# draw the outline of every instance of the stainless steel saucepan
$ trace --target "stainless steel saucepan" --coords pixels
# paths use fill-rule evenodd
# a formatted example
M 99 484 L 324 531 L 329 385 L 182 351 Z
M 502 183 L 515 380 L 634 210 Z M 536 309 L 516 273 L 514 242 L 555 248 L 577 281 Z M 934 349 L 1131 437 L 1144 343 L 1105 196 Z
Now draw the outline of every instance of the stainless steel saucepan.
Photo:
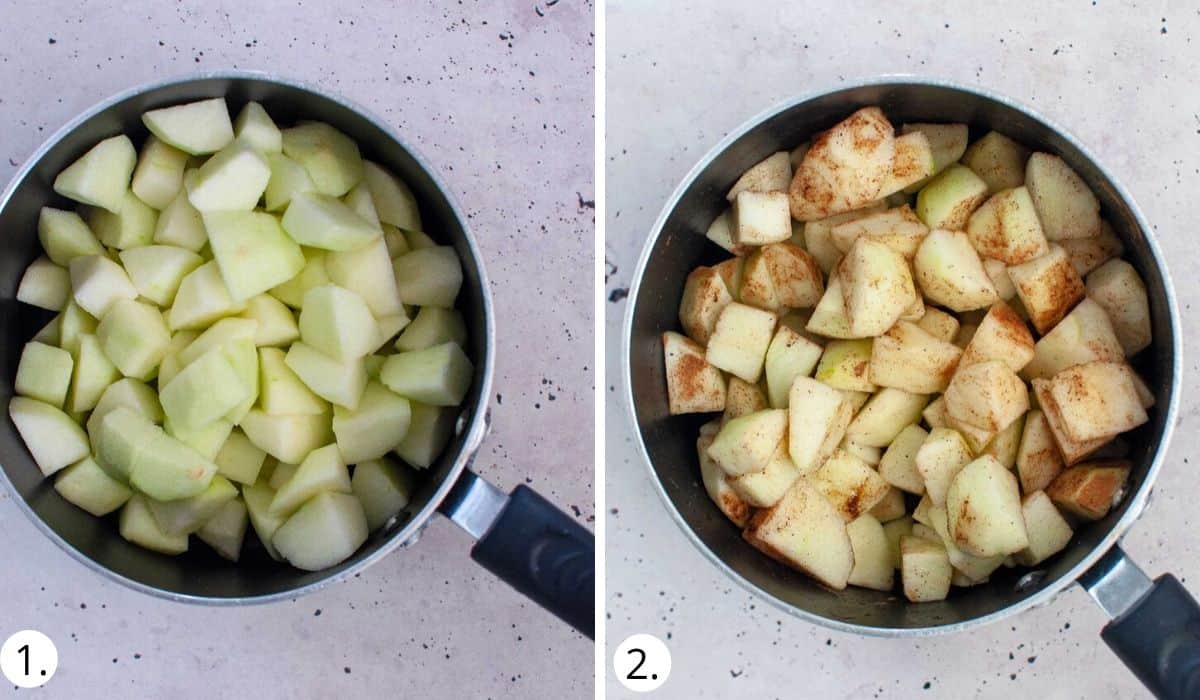
M 1102 633 L 1106 641 L 1154 693 L 1169 698 L 1200 698 L 1200 607 L 1171 575 L 1152 581 L 1120 550 L 1119 540 L 1144 509 L 1166 452 L 1178 409 L 1182 371 L 1180 319 L 1167 269 L 1147 221 L 1119 182 L 1072 135 L 1022 105 L 976 88 L 904 76 L 888 77 L 812 94 L 771 109 L 730 134 L 693 168 L 665 206 L 643 250 L 631 292 L 623 346 L 627 406 L 642 451 L 661 497 L 690 540 L 724 573 L 777 606 L 805 620 L 839 630 L 870 635 L 903 637 L 942 632 L 960 632 L 1002 619 L 1047 601 L 1072 583 L 1080 582 L 1113 619 Z M 1157 399 L 1150 422 L 1127 436 L 1134 465 L 1126 496 L 1104 519 L 1078 528 L 1067 549 L 1032 571 L 1000 568 L 986 585 L 956 590 L 942 603 L 909 604 L 902 595 L 853 588 L 835 593 L 760 554 L 742 540 L 740 532 L 712 504 L 700 483 L 694 439 L 705 416 L 669 416 L 659 334 L 678 326 L 677 312 L 686 276 L 695 266 L 717 262 L 724 254 L 702 237 L 709 224 L 726 206 L 724 194 L 742 172 L 774 151 L 790 149 L 866 105 L 879 105 L 894 122 L 966 122 L 974 139 L 993 128 L 1031 147 L 1060 155 L 1091 187 L 1126 248 L 1125 256 L 1145 279 L 1152 313 L 1154 343 L 1134 359 Z
M 253 72 L 225 72 L 175 79 L 129 90 L 97 105 L 63 127 L 26 161 L 0 199 L 0 403 L 7 405 L 22 347 L 49 318 L 48 314 L 15 301 L 15 291 L 25 266 L 41 252 L 35 226 L 42 205 L 73 206 L 51 190 L 55 175 L 101 139 L 121 132 L 138 142 L 147 134 L 140 117 L 145 110 L 223 95 L 234 113 L 250 100 L 261 102 L 274 118 L 289 124 L 301 119 L 326 121 L 355 139 L 365 155 L 396 172 L 415 192 L 427 230 L 438 241 L 454 246 L 462 262 L 464 283 L 458 302 L 470 331 L 468 352 L 475 365 L 475 377 L 453 437 L 438 462 L 425 471 L 409 505 L 399 517 L 372 537 L 353 557 L 332 568 L 310 574 L 272 561 L 254 537 L 248 537 L 241 563 L 232 565 L 200 547 L 180 557 L 166 557 L 130 544 L 118 536 L 113 516 L 101 522 L 62 499 L 36 467 L 10 420 L 0 421 L 0 482 L 8 486 L 16 502 L 49 538 L 89 567 L 135 589 L 178 601 L 209 604 L 248 604 L 294 598 L 351 575 L 416 537 L 437 511 L 448 516 L 477 539 L 471 557 L 588 636 L 594 632 L 594 540 L 589 532 L 533 491 L 523 486 L 507 495 L 467 469 L 487 432 L 487 406 L 494 365 L 494 317 L 482 258 L 460 210 L 432 167 L 385 122 L 355 104 L 307 84 Z

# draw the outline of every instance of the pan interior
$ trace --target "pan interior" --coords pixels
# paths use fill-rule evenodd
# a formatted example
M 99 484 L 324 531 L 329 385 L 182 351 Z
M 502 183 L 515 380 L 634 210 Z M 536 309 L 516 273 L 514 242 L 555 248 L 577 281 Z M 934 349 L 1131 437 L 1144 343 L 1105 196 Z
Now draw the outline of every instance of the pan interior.
M 4 340 L 0 355 L 0 401 L 7 407 L 23 345 L 54 315 L 15 301 L 16 289 L 25 266 L 41 253 L 36 231 L 37 214 L 43 204 L 72 209 L 75 204 L 53 193 L 54 176 L 102 138 L 126 132 L 138 147 L 148 133 L 140 121 L 145 110 L 211 97 L 224 96 L 233 115 L 248 101 L 259 101 L 282 126 L 309 119 L 328 122 L 357 141 L 364 157 L 379 162 L 402 178 L 416 194 L 426 230 L 439 243 L 454 245 L 463 264 L 464 282 L 458 303 L 471 331 L 469 354 L 475 363 L 476 376 L 459 425 L 473 425 L 485 407 L 481 402 L 487 375 L 489 323 L 480 267 L 467 232 L 452 203 L 415 156 L 377 124 L 341 102 L 297 86 L 260 77 L 215 77 L 169 83 L 125 97 L 88 117 L 49 148 L 15 185 L 0 214 L 0 334 Z M 201 544 L 179 557 L 161 556 L 128 543 L 118 535 L 115 514 L 99 520 L 62 499 L 35 466 L 10 420 L 0 424 L 0 462 L 17 498 L 22 499 L 40 522 L 79 556 L 147 590 L 175 596 L 218 601 L 256 599 L 284 594 L 348 573 L 380 550 L 411 538 L 431 512 L 432 502 L 445 482 L 463 469 L 464 444 L 472 431 L 463 430 L 451 440 L 439 461 L 423 473 L 421 484 L 396 524 L 375 534 L 353 557 L 330 569 L 309 573 L 272 561 L 254 535 L 248 534 L 240 563 L 232 565 Z
M 842 89 L 782 109 L 735 139 L 682 188 L 677 202 L 663 217 L 661 230 L 648 251 L 630 317 L 628 358 L 630 387 L 636 423 L 653 471 L 669 503 L 695 540 L 748 585 L 795 613 L 876 632 L 938 628 L 991 616 L 1051 587 L 1066 586 L 1065 576 L 1103 541 L 1132 504 L 1129 496 L 1104 519 L 1078 528 L 1068 548 L 1042 566 L 1046 574 L 1039 584 L 1017 591 L 1017 580 L 1029 570 L 1000 568 L 986 585 L 954 590 L 946 601 L 914 605 L 897 592 L 885 593 L 852 587 L 836 593 L 760 554 L 741 539 L 739 531 L 712 504 L 700 483 L 695 444 L 699 426 L 711 416 L 669 416 L 659 334 L 678 329 L 677 311 L 686 276 L 695 266 L 715 263 L 727 255 L 702 237 L 710 222 L 726 207 L 724 194 L 743 171 L 773 152 L 793 148 L 863 106 L 880 105 L 895 125 L 907 122 L 964 122 L 970 125 L 972 140 L 995 129 L 1032 148 L 1058 154 L 1086 180 L 1101 202 L 1102 212 L 1125 243 L 1125 256 L 1145 279 L 1151 307 L 1155 343 L 1133 361 L 1158 398 L 1149 423 L 1124 436 L 1134 466 L 1128 493 L 1150 486 L 1144 482 L 1166 430 L 1176 357 L 1166 280 L 1134 212 L 1105 173 L 1067 139 L 1046 124 L 1009 104 L 950 86 L 897 82 Z

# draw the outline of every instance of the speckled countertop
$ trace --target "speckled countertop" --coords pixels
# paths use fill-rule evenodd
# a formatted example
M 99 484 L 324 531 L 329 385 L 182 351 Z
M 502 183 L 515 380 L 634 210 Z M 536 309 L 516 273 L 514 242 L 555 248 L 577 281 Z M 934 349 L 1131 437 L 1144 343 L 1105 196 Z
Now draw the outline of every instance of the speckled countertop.
M 506 490 L 526 482 L 591 526 L 593 511 L 592 441 L 574 439 L 593 417 L 593 102 L 593 10 L 590 2 L 417 3 L 371 2 L 122 2 L 115 12 L 58 0 L 34 3 L 0 0 L 0 179 L 5 180 L 58 126 L 109 94 L 166 76 L 233 67 L 281 72 L 340 92 L 393 122 L 438 168 L 470 219 L 491 277 L 499 331 L 492 432 L 474 465 Z M 446 520 L 436 520 L 416 547 L 386 558 L 356 578 L 293 602 L 239 609 L 201 608 L 161 602 L 100 579 L 41 536 L 4 494 L 0 498 L 0 638 L 25 627 L 38 628 L 56 640 L 61 659 L 57 674 L 41 692 L 44 697 L 254 697 L 591 698 L 593 690 L 593 645 L 469 562 L 469 537 Z
M 614 375 L 627 287 L 644 240 L 667 197 L 694 163 L 726 133 L 758 112 L 790 96 L 859 76 L 901 72 L 929 74 L 982 85 L 1024 101 L 1070 129 L 1123 179 L 1154 225 L 1175 279 L 1188 347 L 1197 339 L 1190 308 L 1200 300 L 1200 239 L 1196 235 L 1196 193 L 1200 188 L 1200 82 L 1194 69 L 1200 48 L 1200 15 L 1186 3 L 1112 1 L 971 3 L 901 1 L 884 3 L 792 2 L 749 10 L 740 3 L 698 1 L 680 5 L 620 0 L 607 5 L 607 322 L 607 365 Z M 681 533 L 653 491 L 645 469 L 630 445 L 629 423 L 618 401 L 607 403 L 609 653 L 631 632 L 650 632 L 668 641 L 673 653 L 673 674 L 657 695 L 674 698 L 1144 698 L 1144 691 L 1097 637 L 1105 617 L 1082 590 L 1073 586 L 1048 606 L 967 634 L 910 641 L 864 638 L 828 631 L 782 614 L 718 573 Z M 1195 502 L 1200 486 L 1190 454 L 1198 445 L 1200 400 L 1185 388 L 1181 418 L 1150 508 L 1124 541 L 1130 554 L 1153 575 L 1169 570 L 1200 591 Z M 609 698 L 634 697 L 617 684 L 609 671 Z M 620 397 L 616 378 L 606 380 L 607 397 Z M 1187 387 L 1197 361 L 1185 355 Z

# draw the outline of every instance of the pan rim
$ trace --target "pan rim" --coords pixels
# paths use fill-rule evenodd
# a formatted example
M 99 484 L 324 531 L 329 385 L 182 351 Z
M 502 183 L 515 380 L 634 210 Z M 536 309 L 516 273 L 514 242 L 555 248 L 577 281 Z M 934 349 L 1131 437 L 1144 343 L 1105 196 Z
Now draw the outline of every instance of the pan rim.
M 115 105 L 137 96 L 171 86 L 210 80 L 249 80 L 264 81 L 309 93 L 345 107 L 380 130 L 409 154 L 436 186 L 460 226 L 478 274 L 484 321 L 482 330 L 484 350 L 481 378 L 475 391 L 476 409 L 461 433 L 462 445 L 455 457 L 448 473 L 422 508 L 400 529 L 393 533 L 372 552 L 353 564 L 305 585 L 262 595 L 225 597 L 188 594 L 165 590 L 136 580 L 112 570 L 80 552 L 39 516 L 16 490 L 4 469 L 0 467 L 0 486 L 6 489 L 18 507 L 41 532 L 78 562 L 114 581 L 136 591 L 169 601 L 215 607 L 236 607 L 292 600 L 353 576 L 397 549 L 417 539 L 475 455 L 486 433 L 488 405 L 493 380 L 495 356 L 495 321 L 489 283 L 482 255 L 464 214 L 453 193 L 423 154 L 402 137 L 388 122 L 358 103 L 311 83 L 272 72 L 239 69 L 194 72 L 132 86 L 105 98 L 78 114 L 56 130 L 25 160 L 9 181 L 0 197 L 0 211 L 4 210 L 19 186 L 50 149 L 89 120 Z
M 621 352 L 622 402 L 636 449 L 658 495 L 674 521 L 694 546 L 717 568 L 748 591 L 782 611 L 808 622 L 838 631 L 876 637 L 907 638 L 949 634 L 987 625 L 1045 603 L 1072 584 L 1120 540 L 1145 509 L 1172 437 L 1178 413 L 1182 380 L 1182 335 L 1173 282 L 1152 228 L 1125 185 L 1069 130 L 1026 105 L 988 89 L 932 76 L 899 73 L 869 76 L 821 86 L 768 107 L 729 132 L 690 169 L 667 200 L 643 246 L 635 268 L 622 327 Z M 730 567 L 699 538 L 669 497 L 653 465 L 637 420 L 636 405 L 632 389 L 632 335 L 641 284 L 651 255 L 666 222 L 690 186 L 715 159 L 739 139 L 779 113 L 824 96 L 855 88 L 915 85 L 948 88 L 997 102 L 1041 122 L 1073 146 L 1108 179 L 1121 200 L 1126 204 L 1140 228 L 1146 233 L 1147 246 L 1163 280 L 1172 338 L 1172 360 L 1170 386 L 1163 431 L 1143 481 L 1129 499 L 1125 513 L 1097 545 L 1061 577 L 1029 597 L 988 614 L 948 624 L 905 628 L 855 624 L 820 615 L 778 599 Z

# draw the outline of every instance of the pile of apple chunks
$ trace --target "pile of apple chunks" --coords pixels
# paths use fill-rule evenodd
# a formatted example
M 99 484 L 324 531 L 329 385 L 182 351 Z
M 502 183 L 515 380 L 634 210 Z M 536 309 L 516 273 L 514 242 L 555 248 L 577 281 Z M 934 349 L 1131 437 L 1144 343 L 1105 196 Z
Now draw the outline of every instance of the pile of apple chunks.
M 727 195 L 732 207 L 713 222 L 706 236 L 736 256 L 688 275 L 679 314 L 684 333 L 666 332 L 663 337 L 670 413 L 724 412 L 703 427 L 697 443 L 703 484 L 715 503 L 755 548 L 836 590 L 849 584 L 890 592 L 898 569 L 905 597 L 914 602 L 944 600 L 952 587 L 982 584 L 999 566 L 1035 566 L 1066 547 L 1077 524 L 1102 518 L 1121 497 L 1130 469 L 1119 434 L 1145 423 L 1155 399 L 1127 361 L 1152 342 L 1147 291 L 1083 180 L 1056 155 L 1031 151 L 996 131 L 969 145 L 965 124 L 904 124 L 898 135 L 880 108 L 864 108 L 794 152 L 777 152 L 746 172 Z
M 464 320 L 453 306 L 463 278 L 456 252 L 423 234 L 417 203 L 405 182 L 361 156 L 356 143 L 326 123 L 304 122 L 283 130 L 253 101 L 232 122 L 224 99 L 218 98 L 148 111 L 142 119 L 150 134 L 139 153 L 125 134 L 103 140 L 58 175 L 53 190 L 79 204 L 78 212 L 44 206 L 36 226 L 45 255 L 32 262 L 19 284 L 18 300 L 59 313 L 23 350 L 8 411 L 37 464 L 64 498 L 97 517 L 120 509 L 119 532 L 128 541 L 168 555 L 187 551 L 191 533 L 229 560 L 238 561 L 248 522 L 271 557 L 309 571 L 343 562 L 409 503 L 415 470 L 428 467 L 444 448 L 473 377 Z

